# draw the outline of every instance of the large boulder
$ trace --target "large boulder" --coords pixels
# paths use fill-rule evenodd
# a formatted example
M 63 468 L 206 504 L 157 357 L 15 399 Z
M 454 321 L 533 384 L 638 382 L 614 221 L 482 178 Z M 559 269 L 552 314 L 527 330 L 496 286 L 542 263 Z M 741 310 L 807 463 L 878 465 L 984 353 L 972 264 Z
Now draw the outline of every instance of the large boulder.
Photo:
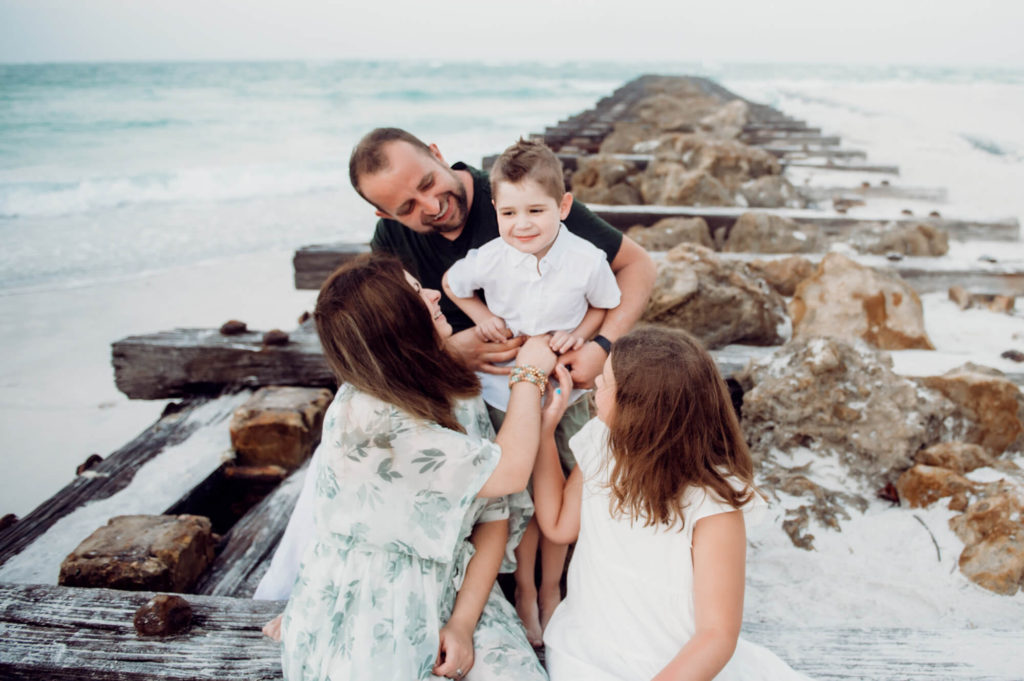
M 921 464 L 916 464 L 899 476 L 896 485 L 901 502 L 905 502 L 910 507 L 926 507 L 944 497 L 964 496 L 977 485 L 951 469 Z
M 640 178 L 639 187 L 644 203 L 657 205 L 730 206 L 735 205 L 735 200 L 732 194 L 720 181 L 704 170 L 691 170 L 678 161 L 664 160 L 656 160 L 649 164 Z
M 244 404 L 236 410 L 230 423 L 231 442 L 236 452 L 236 459 L 239 464 L 249 466 L 277 465 L 287 470 L 296 469 L 310 456 L 320 440 L 324 415 L 332 399 L 332 391 L 322 388 L 268 386 L 260 389 Z
M 682 243 L 696 243 L 711 249 L 713 245 L 709 228 L 705 220 L 701 217 L 687 218 L 665 218 L 648 227 L 638 225 L 630 228 L 626 234 L 648 251 L 667 251 Z
M 908 469 L 919 448 L 956 435 L 953 405 L 942 396 L 892 372 L 892 358 L 860 341 L 848 342 L 839 338 L 801 338 L 793 340 L 761 363 L 752 364 L 740 379 L 749 387 L 744 396 L 742 426 L 756 460 L 765 460 L 774 451 L 802 447 L 823 453 L 835 453 L 852 474 L 865 478 L 880 487 L 890 480 L 890 471 Z
M 721 259 L 710 249 L 693 244 L 682 244 L 668 252 L 663 260 L 658 263 L 658 273 L 654 289 L 643 316 L 644 321 L 685 329 L 699 338 L 711 349 L 733 343 L 743 343 L 753 345 L 776 345 L 784 341 L 789 332 L 784 303 L 781 297 L 743 263 Z
M 781 295 L 788 297 L 793 295 L 798 284 L 814 273 L 816 267 L 812 262 L 801 256 L 793 255 L 787 257 L 769 260 L 754 260 L 749 263 L 750 267 L 763 276 L 769 285 Z
M 723 248 L 727 252 L 774 253 L 806 253 L 818 250 L 820 237 L 818 226 L 810 224 L 802 225 L 784 217 L 760 212 L 748 212 L 741 215 L 734 224 L 729 232 Z
M 633 205 L 642 203 L 642 197 L 639 191 L 628 182 L 630 177 L 638 173 L 638 169 L 634 163 L 606 155 L 597 155 L 589 157 L 581 158 L 577 170 L 572 174 L 571 189 L 576 199 L 586 203 L 617 205 Z
M 910 256 L 944 256 L 949 250 L 947 231 L 927 223 L 903 224 L 890 223 L 879 229 L 862 231 L 852 237 L 850 243 L 858 252 L 870 254 L 885 254 L 894 252 Z
M 664 135 L 657 151 L 658 157 L 667 160 L 679 160 L 692 170 L 701 170 L 716 178 L 731 192 L 737 192 L 743 184 L 753 179 L 768 175 L 780 175 L 782 171 L 780 163 L 776 157 L 760 148 L 750 146 L 734 140 L 722 140 L 710 138 L 704 135 L 680 133 Z
M 841 254 L 831 253 L 823 258 L 814 274 L 800 283 L 789 306 L 796 337 L 823 336 L 862 340 L 880 349 L 935 349 L 925 331 L 921 301 L 916 292 L 897 275 L 880 272 L 857 263 Z
M 806 201 L 786 178 L 780 175 L 765 175 L 743 183 L 740 187 L 740 192 L 749 207 L 768 208 L 806 208 Z
M 718 99 L 704 95 L 695 89 L 687 88 L 666 89 L 665 91 L 655 93 L 639 100 L 630 107 L 630 117 L 638 121 L 649 124 L 663 131 L 692 130 L 705 117 L 715 113 L 722 106 Z
M 661 131 L 651 124 L 637 121 L 616 121 L 612 130 L 602 141 L 600 148 L 600 154 L 631 154 L 650 153 L 660 145 Z
M 128 590 L 187 592 L 213 560 L 215 542 L 213 538 L 210 521 L 205 517 L 189 515 L 171 516 L 115 516 L 84 540 L 61 564 L 58 583 L 67 586 L 110 588 Z
M 950 519 L 950 527 L 964 542 L 965 548 L 959 559 L 959 566 L 964 575 L 981 586 L 999 594 L 1014 595 L 1024 583 L 1024 499 L 1019 485 L 1000 482 L 993 484 L 961 514 Z
M 940 392 L 957 405 L 970 424 L 971 424 L 963 440 L 982 446 L 993 456 L 997 456 L 1013 445 L 1024 432 L 1021 414 L 1024 398 L 1019 388 L 998 371 L 968 363 L 939 376 L 922 378 L 922 384 Z
M 703 131 L 714 137 L 725 139 L 735 139 L 741 134 L 749 119 L 750 107 L 745 101 L 736 99 L 724 104 L 716 111 L 703 117 L 699 122 L 699 128 Z
M 994 463 L 994 458 L 980 445 L 958 441 L 953 442 L 942 442 L 928 447 L 919 451 L 915 456 L 915 461 L 920 464 L 948 469 L 960 474 L 972 471 L 978 468 L 990 466 Z

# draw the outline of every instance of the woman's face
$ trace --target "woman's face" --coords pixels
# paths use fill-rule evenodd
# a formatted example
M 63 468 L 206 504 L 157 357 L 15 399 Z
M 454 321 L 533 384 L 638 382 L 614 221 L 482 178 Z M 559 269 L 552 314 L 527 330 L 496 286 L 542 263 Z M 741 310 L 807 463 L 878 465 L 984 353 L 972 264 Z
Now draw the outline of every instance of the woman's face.
M 615 412 L 616 404 L 615 398 L 616 384 L 614 375 L 612 371 L 612 363 L 610 355 L 606 360 L 602 373 L 595 380 L 594 398 L 597 410 L 597 416 L 605 425 L 610 425 Z
M 418 280 L 407 272 L 404 272 L 405 277 L 410 286 L 416 291 L 424 302 L 430 314 L 436 329 L 441 339 L 446 339 L 452 335 L 453 329 L 442 312 L 439 303 L 442 294 L 436 290 L 423 288 Z

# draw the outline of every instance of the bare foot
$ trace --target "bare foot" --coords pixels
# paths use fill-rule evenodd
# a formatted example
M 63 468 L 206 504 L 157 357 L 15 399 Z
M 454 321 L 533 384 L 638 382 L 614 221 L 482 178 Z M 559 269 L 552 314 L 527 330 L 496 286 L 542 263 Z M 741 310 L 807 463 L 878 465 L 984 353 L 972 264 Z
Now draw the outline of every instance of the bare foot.
M 547 589 L 541 590 L 539 597 L 539 620 L 542 633 L 546 628 L 548 623 L 555 610 L 561 601 L 561 592 L 559 587 L 554 589 L 548 590 Z
M 516 611 L 525 628 L 527 638 L 530 644 L 535 648 L 539 648 L 543 646 L 542 629 L 539 617 L 538 607 L 538 603 L 535 595 L 521 598 L 517 590 L 515 602 Z

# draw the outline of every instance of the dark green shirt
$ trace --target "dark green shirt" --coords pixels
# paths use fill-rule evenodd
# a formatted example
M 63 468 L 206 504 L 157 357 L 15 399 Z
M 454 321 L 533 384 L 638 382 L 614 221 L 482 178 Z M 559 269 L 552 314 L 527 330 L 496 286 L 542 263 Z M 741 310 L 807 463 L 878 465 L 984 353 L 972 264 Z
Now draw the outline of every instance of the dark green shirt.
M 423 234 L 412 231 L 397 221 L 382 218 L 378 221 L 371 245 L 372 251 L 390 253 L 400 258 L 407 269 L 417 277 L 424 287 L 442 291 L 441 280 L 444 273 L 458 260 L 464 257 L 470 249 L 477 248 L 499 236 L 496 214 L 492 202 L 489 177 L 487 173 L 460 162 L 452 166 L 453 170 L 466 170 L 472 175 L 474 189 L 472 204 L 469 209 L 465 228 L 455 240 L 450 240 L 439 234 Z M 622 240 L 622 233 L 594 214 L 583 204 L 575 201 L 564 223 L 570 231 L 587 240 L 605 252 L 609 263 L 616 257 Z M 474 323 L 446 296 L 442 296 L 441 309 L 456 332 L 471 327 Z

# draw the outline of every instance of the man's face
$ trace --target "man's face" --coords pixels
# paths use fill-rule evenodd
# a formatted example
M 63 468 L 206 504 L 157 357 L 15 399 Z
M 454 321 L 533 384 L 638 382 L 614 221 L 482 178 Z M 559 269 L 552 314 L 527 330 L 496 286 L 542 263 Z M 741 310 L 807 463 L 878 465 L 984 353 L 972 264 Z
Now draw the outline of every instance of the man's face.
M 375 213 L 380 217 L 396 220 L 417 233 L 446 233 L 458 231 L 464 227 L 468 214 L 468 204 L 466 190 L 459 178 L 450 168 L 432 144 L 430 155 L 403 141 L 393 141 L 382 147 L 389 166 L 382 171 L 362 177 L 359 182 L 360 188 L 365 197 L 379 208 Z

